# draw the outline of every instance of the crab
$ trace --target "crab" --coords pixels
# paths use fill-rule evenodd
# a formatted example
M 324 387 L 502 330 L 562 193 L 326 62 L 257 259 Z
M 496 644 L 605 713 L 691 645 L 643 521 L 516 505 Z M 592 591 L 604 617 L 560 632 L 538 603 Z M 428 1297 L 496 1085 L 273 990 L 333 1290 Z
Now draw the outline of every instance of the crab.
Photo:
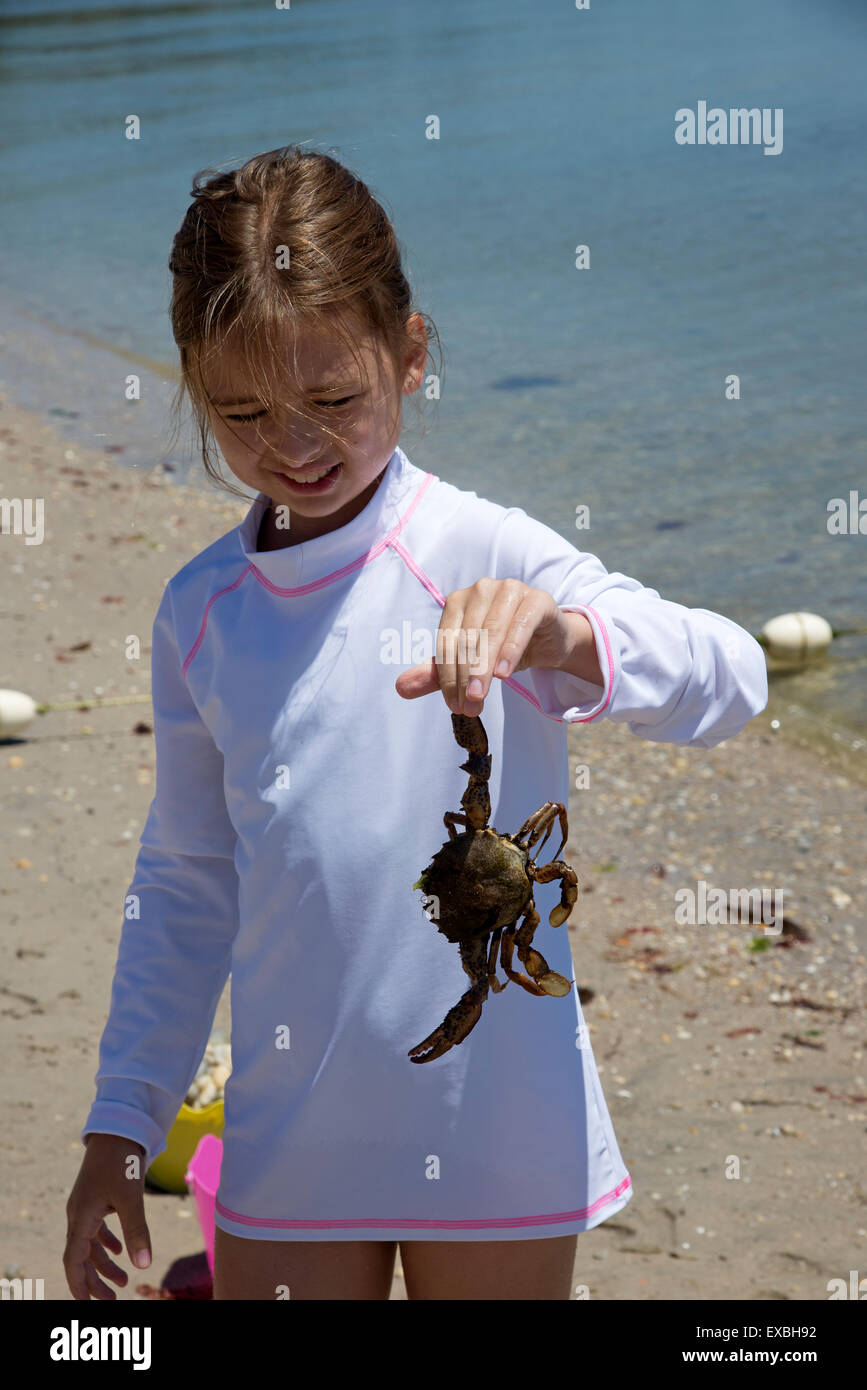
M 491 765 L 487 736 L 479 716 L 451 715 L 455 739 L 470 755 L 460 767 L 469 773 L 469 782 L 461 801 L 462 812 L 446 811 L 443 820 L 450 836 L 414 885 L 436 904 L 436 916 L 427 914 L 447 940 L 458 945 L 462 964 L 472 984 L 435 1030 L 407 1054 L 414 1063 L 430 1062 L 462 1042 L 479 1021 L 489 988 L 499 994 L 511 979 L 535 996 L 566 996 L 574 983 L 550 968 L 532 942 L 540 920 L 533 898 L 533 884 L 561 880 L 561 902 L 549 912 L 550 926 L 558 927 L 568 920 L 579 893 L 575 871 L 558 857 L 569 835 L 566 809 L 562 803 L 547 801 L 513 835 L 503 834 L 488 825 L 491 809 L 488 787 Z M 563 836 L 555 858 L 542 868 L 535 863 L 557 819 Z M 512 967 L 514 949 L 529 975 Z M 508 980 L 501 982 L 496 977 L 497 957 Z M 530 852 L 543 835 L 542 842 L 534 854 Z M 468 828 L 460 835 L 456 823 Z

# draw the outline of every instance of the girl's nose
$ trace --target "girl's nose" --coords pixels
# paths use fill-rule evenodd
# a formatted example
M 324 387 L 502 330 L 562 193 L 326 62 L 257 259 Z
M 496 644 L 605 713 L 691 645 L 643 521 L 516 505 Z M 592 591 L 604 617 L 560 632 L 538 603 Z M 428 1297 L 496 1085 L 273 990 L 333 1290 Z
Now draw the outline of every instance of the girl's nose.
M 314 463 L 318 459 L 325 456 L 328 450 L 328 441 L 296 426 L 287 425 L 282 429 L 276 429 L 273 439 L 274 452 L 280 460 L 296 468 L 302 468 Z
M 300 447 L 296 444 L 288 445 L 283 449 L 283 457 L 289 461 L 294 467 L 302 468 L 312 464 L 325 456 L 327 448 L 322 441 L 311 442 Z

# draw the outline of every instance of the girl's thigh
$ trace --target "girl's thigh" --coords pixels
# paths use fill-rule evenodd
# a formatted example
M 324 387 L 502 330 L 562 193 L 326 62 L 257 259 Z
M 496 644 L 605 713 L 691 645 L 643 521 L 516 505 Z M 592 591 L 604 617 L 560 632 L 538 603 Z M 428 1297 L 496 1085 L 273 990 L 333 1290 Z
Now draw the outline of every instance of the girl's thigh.
M 396 1255 L 396 1242 L 336 1241 L 318 1242 L 266 1241 L 238 1237 L 217 1227 L 215 1233 L 213 1296 L 215 1300 L 274 1300 L 287 1297 L 292 1300 L 389 1300 Z
M 540 1239 L 486 1242 L 464 1241 L 400 1241 L 400 1251 L 408 1300 L 569 1300 L 577 1245 L 577 1235 Z

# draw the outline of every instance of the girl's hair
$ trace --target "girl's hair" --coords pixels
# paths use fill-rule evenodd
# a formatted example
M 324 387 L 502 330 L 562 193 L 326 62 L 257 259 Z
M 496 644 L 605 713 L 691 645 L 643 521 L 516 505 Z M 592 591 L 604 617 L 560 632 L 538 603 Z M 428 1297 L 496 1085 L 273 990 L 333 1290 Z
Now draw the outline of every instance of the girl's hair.
M 400 383 L 403 354 L 413 341 L 405 326 L 414 309 L 412 292 L 401 265 L 401 249 L 388 216 L 362 180 L 330 155 L 289 145 L 253 157 L 237 169 L 220 172 L 208 167 L 194 175 L 191 202 L 173 242 L 169 262 L 174 283 L 170 311 L 173 335 L 180 354 L 180 380 L 172 407 L 176 438 L 183 395 L 189 397 L 198 428 L 205 471 L 218 486 L 249 501 L 249 497 L 221 476 L 208 416 L 209 398 L 200 370 L 202 361 L 228 344 L 235 349 L 249 379 L 256 382 L 255 398 L 270 414 L 297 413 L 339 441 L 340 435 L 326 421 L 328 407 L 309 408 L 282 363 L 287 349 L 286 330 L 323 330 L 347 347 L 364 377 L 356 346 L 359 336 L 372 335 Z M 421 314 L 428 344 L 435 339 L 441 354 L 439 335 L 429 315 Z

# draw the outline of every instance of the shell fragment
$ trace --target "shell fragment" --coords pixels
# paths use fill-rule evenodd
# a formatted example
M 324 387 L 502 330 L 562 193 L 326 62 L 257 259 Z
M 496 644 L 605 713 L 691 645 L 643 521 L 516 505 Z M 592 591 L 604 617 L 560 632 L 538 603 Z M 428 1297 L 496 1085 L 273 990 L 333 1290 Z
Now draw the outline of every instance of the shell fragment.
M 187 1091 L 184 1104 L 193 1109 L 200 1110 L 224 1097 L 224 1089 L 231 1072 L 231 1048 L 229 1043 L 208 1043 L 198 1070 Z

